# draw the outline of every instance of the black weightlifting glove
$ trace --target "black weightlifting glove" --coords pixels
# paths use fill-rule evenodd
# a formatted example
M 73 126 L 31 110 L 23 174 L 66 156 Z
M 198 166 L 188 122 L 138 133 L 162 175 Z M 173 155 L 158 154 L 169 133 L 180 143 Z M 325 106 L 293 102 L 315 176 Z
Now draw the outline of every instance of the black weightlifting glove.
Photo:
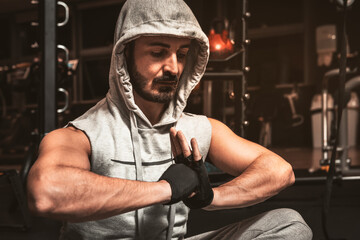
M 189 195 L 196 190 L 199 185 L 199 179 L 196 172 L 189 167 L 183 164 L 172 164 L 163 174 L 158 181 L 163 180 L 168 182 L 171 186 L 172 194 L 170 202 L 166 203 L 166 205 L 176 203 L 184 199 L 188 198 Z
M 192 209 L 197 209 L 205 207 L 209 205 L 212 201 L 214 196 L 213 191 L 210 184 L 206 168 L 204 163 L 202 159 L 198 161 L 194 161 L 193 156 L 191 155 L 187 157 L 181 155 L 176 157 L 175 158 L 175 162 L 178 164 L 184 164 L 192 169 L 197 173 L 199 180 L 199 187 L 197 190 L 197 192 L 193 197 L 184 199 L 183 201 L 185 205 Z

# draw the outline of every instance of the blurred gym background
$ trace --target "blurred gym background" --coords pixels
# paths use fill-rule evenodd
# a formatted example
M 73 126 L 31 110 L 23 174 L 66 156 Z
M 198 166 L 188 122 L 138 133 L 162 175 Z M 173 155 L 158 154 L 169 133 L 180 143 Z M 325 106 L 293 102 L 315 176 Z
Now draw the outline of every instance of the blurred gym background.
M 313 230 L 315 239 L 324 239 L 322 211 L 326 195 L 325 186 L 331 150 L 334 146 L 340 73 L 341 49 L 345 12 L 346 16 L 346 102 L 344 106 L 345 116 L 339 136 L 341 140 L 337 150 L 336 166 L 329 210 L 326 223 L 329 234 L 334 238 L 359 239 L 360 233 L 360 188 L 359 110 L 360 27 L 360 1 L 347 1 L 348 6 L 345 11 L 341 0 L 200 0 L 194 1 L 186 0 L 210 40 L 211 52 L 209 64 L 203 79 L 191 94 L 186 111 L 206 115 L 223 121 L 238 134 L 271 149 L 292 164 L 296 175 L 296 184 L 263 203 L 248 208 L 215 212 L 193 211 L 189 217 L 188 235 L 219 227 L 266 210 L 282 207 L 290 207 L 299 211 Z M 79 116 L 105 96 L 108 88 L 108 76 L 115 24 L 124 0 L 0 0 L 0 239 L 57 239 L 61 226 L 60 222 L 30 215 L 26 206 L 26 177 L 29 169 L 36 159 L 37 147 L 42 137 L 51 130 L 63 126 L 70 120 Z M 213 166 L 207 165 L 212 183 L 215 186 L 231 178 Z

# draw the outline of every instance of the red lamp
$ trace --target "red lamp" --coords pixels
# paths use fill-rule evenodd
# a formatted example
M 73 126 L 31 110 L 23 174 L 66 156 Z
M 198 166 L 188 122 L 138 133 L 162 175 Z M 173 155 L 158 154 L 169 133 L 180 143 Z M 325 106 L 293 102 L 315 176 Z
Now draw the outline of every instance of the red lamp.
M 225 29 L 223 29 L 220 33 L 216 33 L 215 29 L 213 28 L 212 27 L 208 36 L 210 47 L 210 58 L 215 59 L 220 59 L 225 58 L 234 52 L 234 48 L 233 44 L 229 38 L 229 32 Z

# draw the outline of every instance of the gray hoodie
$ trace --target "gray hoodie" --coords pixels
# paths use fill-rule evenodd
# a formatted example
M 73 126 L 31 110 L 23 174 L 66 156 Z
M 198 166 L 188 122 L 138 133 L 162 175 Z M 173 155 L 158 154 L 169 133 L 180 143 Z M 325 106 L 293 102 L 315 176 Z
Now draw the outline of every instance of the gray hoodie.
M 173 162 L 171 151 L 169 132 L 170 127 L 175 126 L 179 130 L 183 131 L 189 141 L 193 136 L 197 139 L 202 156 L 205 159 L 209 149 L 211 137 L 211 125 L 206 117 L 191 114 L 183 113 L 188 98 L 192 90 L 199 82 L 204 72 L 208 60 L 209 50 L 208 40 L 190 9 L 182 0 L 128 0 L 124 5 L 120 13 L 116 26 L 109 78 L 109 84 L 110 88 L 105 98 L 84 114 L 69 124 L 83 131 L 87 136 L 91 145 L 91 172 L 111 177 L 142 181 L 157 181 L 162 174 Z M 143 35 L 156 35 L 185 37 L 193 39 L 189 52 L 186 65 L 180 80 L 176 96 L 169 104 L 160 121 L 153 125 L 135 103 L 124 54 L 125 45 L 131 41 Z M 165 206 L 160 204 L 140 209 L 101 220 L 78 223 L 65 223 L 62 232 L 60 239 L 182 239 L 186 232 L 186 224 L 189 210 L 183 203 L 179 202 L 170 206 Z

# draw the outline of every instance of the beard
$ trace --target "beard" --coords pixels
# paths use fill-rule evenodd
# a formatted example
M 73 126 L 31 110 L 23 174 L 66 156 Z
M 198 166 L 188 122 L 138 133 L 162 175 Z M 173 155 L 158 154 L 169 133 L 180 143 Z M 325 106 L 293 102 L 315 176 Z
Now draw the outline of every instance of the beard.
M 150 86 L 150 90 L 146 90 L 146 87 L 149 80 L 144 77 L 140 72 L 138 72 L 135 64 L 133 64 L 129 73 L 130 77 L 130 81 L 135 91 L 139 96 L 148 101 L 160 103 L 169 103 L 173 98 L 176 92 L 179 81 L 176 75 L 172 75 L 166 71 L 162 77 L 154 78 Z

